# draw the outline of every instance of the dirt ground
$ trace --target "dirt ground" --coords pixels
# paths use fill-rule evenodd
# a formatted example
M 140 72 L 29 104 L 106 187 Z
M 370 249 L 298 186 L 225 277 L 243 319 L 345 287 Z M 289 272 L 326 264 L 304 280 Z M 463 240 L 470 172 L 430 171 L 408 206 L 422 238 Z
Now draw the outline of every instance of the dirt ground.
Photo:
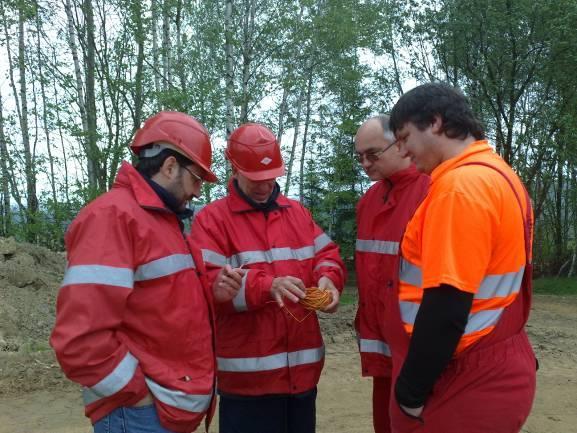
M 53 324 L 55 297 L 65 262 L 62 254 L 0 238 L 0 433 L 88 433 L 92 431 L 89 422 L 84 418 L 79 388 L 64 378 L 46 341 Z M 528 328 L 528 332 L 540 362 L 537 395 L 532 413 L 522 431 L 526 433 L 577 433 L 577 297 L 536 296 Z M 359 361 L 352 324 L 355 306 L 346 306 L 333 316 L 325 315 L 321 318 L 327 351 L 325 368 L 319 386 L 317 427 L 318 433 L 372 433 L 371 414 L 371 381 L 360 377 Z M 209 430 L 216 433 L 218 419 Z

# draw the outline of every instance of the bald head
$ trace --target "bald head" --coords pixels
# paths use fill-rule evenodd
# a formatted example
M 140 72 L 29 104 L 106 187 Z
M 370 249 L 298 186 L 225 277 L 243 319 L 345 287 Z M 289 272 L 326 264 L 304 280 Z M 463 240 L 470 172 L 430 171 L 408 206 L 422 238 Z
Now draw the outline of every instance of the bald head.
M 380 135 L 386 139 L 391 142 L 395 139 L 394 135 L 389 127 L 389 116 L 385 115 L 380 115 L 369 118 L 365 121 L 359 128 L 355 137 L 355 142 L 358 135 L 361 134 L 372 133 L 376 135 Z
M 363 156 L 360 162 L 370 179 L 375 181 L 390 177 L 394 173 L 410 166 L 410 159 L 402 157 L 397 146 L 393 144 L 396 141 L 394 135 L 389 128 L 389 117 L 385 115 L 379 115 L 368 119 L 360 126 L 355 137 L 355 150 L 359 156 Z

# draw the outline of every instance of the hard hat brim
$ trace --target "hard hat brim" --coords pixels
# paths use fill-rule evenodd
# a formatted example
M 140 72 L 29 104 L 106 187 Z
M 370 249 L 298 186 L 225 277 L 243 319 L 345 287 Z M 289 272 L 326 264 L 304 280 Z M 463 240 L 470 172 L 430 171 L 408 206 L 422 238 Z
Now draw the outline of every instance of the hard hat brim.
M 285 169 L 284 164 L 280 167 L 274 168 L 269 170 L 253 171 L 251 172 L 242 170 L 237 168 L 238 172 L 242 175 L 248 179 L 252 181 L 259 181 L 268 180 L 284 176 L 285 174 Z

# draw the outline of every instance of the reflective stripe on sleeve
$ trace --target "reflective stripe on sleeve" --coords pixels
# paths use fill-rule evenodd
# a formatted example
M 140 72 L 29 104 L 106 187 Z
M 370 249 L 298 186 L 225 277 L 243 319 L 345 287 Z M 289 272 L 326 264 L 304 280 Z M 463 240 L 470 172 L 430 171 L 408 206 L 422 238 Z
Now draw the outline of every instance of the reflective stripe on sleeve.
M 192 256 L 189 254 L 176 254 L 164 257 L 163 257 L 142 265 L 137 268 L 134 277 L 135 281 L 141 281 L 150 280 L 174 274 L 186 269 L 194 269 L 195 265 Z
M 316 253 L 320 251 L 327 246 L 332 243 L 331 239 L 326 233 L 322 233 L 322 234 L 316 237 L 314 241 L 314 252 Z
M 224 372 L 252 372 L 267 371 L 276 369 L 316 363 L 322 360 L 324 356 L 324 346 L 321 347 L 292 352 L 283 352 L 272 355 L 262 357 L 238 358 L 225 358 L 217 357 L 218 370 Z
M 223 267 L 224 266 L 228 263 L 227 258 L 227 257 L 216 252 L 208 249 L 201 249 L 202 253 L 203 261 L 214 265 Z
M 206 411 L 209 407 L 212 398 L 212 394 L 202 395 L 204 394 L 187 394 L 182 391 L 167 389 L 146 376 L 145 380 L 148 387 L 155 398 L 167 405 L 190 412 L 199 413 Z
M 506 297 L 519 292 L 521 285 L 525 268 L 523 265 L 519 271 L 502 274 L 498 274 L 488 275 L 484 277 L 477 291 L 473 297 L 477 300 L 484 300 L 499 297 Z M 421 288 L 422 286 L 422 272 L 421 268 L 413 264 L 402 258 L 399 273 L 399 277 L 402 282 L 408 284 Z
M 504 308 L 500 308 L 496 309 L 484 310 L 473 313 L 469 313 L 468 320 L 464 333 L 466 335 L 483 330 L 496 324 L 504 310 Z M 420 304 L 412 302 L 400 301 L 400 305 L 401 317 L 404 323 L 414 326 L 416 316 L 420 307 Z
M 129 288 L 133 288 L 134 276 L 132 269 L 100 265 L 78 265 L 71 266 L 66 270 L 62 285 L 63 286 L 78 284 L 97 284 L 115 286 Z
M 498 297 L 506 297 L 519 292 L 521 286 L 525 268 L 523 265 L 518 272 L 512 272 L 500 275 L 489 275 L 484 278 L 475 296 L 475 299 L 488 299 Z
M 243 312 L 248 310 L 248 307 L 246 299 L 246 283 L 248 274 L 251 270 L 247 270 L 244 274 L 241 281 L 241 286 L 238 293 L 233 299 L 233 303 L 234 307 L 237 312 Z
M 315 266 L 314 270 L 316 271 L 322 267 L 334 267 L 338 268 L 341 272 L 342 274 L 342 270 L 340 265 L 334 262 L 325 260 L 320 262 Z
M 113 371 L 99 382 L 91 387 L 83 387 L 83 400 L 85 405 L 91 404 L 103 398 L 109 397 L 118 392 L 130 382 L 134 376 L 139 361 L 129 352 L 128 352 Z
M 397 255 L 399 250 L 399 242 L 388 241 L 378 240 L 374 240 L 356 239 L 356 251 L 391 255 Z
M 365 353 L 375 353 L 383 355 L 391 358 L 391 353 L 389 345 L 383 341 L 379 340 L 365 339 L 360 339 L 359 342 L 360 352 Z

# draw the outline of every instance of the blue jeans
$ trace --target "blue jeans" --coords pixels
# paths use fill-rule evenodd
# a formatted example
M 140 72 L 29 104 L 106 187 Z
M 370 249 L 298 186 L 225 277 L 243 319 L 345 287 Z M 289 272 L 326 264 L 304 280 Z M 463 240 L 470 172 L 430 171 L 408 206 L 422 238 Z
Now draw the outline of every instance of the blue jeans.
M 157 412 L 153 404 L 149 405 L 136 407 L 121 407 L 114 410 L 99 420 L 93 425 L 94 429 L 94 433 L 174 433 L 161 426 Z

